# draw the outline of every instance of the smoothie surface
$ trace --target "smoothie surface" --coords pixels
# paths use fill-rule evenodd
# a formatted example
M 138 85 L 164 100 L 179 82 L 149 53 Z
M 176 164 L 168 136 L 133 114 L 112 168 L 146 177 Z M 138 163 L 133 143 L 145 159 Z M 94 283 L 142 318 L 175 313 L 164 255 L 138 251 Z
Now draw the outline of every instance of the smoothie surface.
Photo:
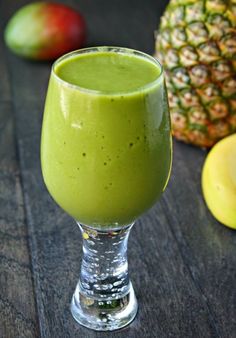
M 59 62 L 54 68 L 56 75 L 66 82 L 80 87 L 86 89 L 110 93 L 135 91 L 156 80 L 159 76 L 161 72 L 161 68 L 154 64 L 153 62 L 146 60 L 142 57 L 134 55 L 111 52 L 97 52 L 92 54 L 87 53 L 73 56 Z

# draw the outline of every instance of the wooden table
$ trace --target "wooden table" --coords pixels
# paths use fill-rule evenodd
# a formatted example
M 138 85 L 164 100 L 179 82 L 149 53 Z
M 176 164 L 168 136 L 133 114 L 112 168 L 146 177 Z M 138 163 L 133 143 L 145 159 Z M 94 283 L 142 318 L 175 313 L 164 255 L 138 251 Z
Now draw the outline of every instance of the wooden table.
M 39 156 L 41 124 L 45 95 L 51 64 L 26 61 L 13 55 L 5 48 L 1 33 L 0 49 L 0 314 L 0 338 L 27 338 L 34 337 L 57 338 L 91 338 L 95 337 L 138 338 L 156 337 L 203 338 L 211 337 L 236 338 L 236 233 L 219 224 L 209 213 L 203 201 L 200 182 L 202 165 L 206 155 L 205 151 L 176 142 L 174 144 L 174 160 L 171 180 L 165 193 L 158 204 L 138 221 L 132 231 L 129 246 L 130 272 L 139 302 L 139 312 L 135 322 L 122 330 L 111 333 L 99 333 L 82 328 L 73 320 L 69 310 L 69 305 L 79 274 L 81 254 L 81 240 L 80 233 L 74 221 L 65 214 L 51 199 L 42 181 Z M 120 45 L 138 49 L 149 53 L 153 52 L 153 32 L 168 1 L 148 0 L 79 0 L 63 2 L 72 5 L 81 10 L 88 22 L 88 45 Z M 28 1 L 22 0 L 0 1 L 1 32 L 7 20 L 13 12 Z

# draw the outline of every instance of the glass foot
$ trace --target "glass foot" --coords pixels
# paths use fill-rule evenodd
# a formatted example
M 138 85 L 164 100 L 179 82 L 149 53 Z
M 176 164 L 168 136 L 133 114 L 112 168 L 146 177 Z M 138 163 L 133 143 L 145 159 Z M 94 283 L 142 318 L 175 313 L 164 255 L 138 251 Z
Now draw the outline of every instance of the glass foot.
M 84 295 L 83 295 L 78 284 L 73 296 L 71 304 L 71 312 L 75 320 L 80 324 L 88 328 L 99 331 L 110 331 L 114 330 L 119 329 L 129 324 L 136 316 L 138 307 L 132 284 L 130 282 L 129 293 L 125 295 L 118 299 L 114 299 L 104 300 L 106 299 L 97 300 Z

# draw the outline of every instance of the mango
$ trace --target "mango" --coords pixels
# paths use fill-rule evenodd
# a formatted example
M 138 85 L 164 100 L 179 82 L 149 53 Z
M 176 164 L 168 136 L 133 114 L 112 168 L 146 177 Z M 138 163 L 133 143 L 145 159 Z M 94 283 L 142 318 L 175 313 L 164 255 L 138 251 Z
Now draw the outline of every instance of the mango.
M 47 2 L 35 2 L 22 7 L 11 17 L 5 29 L 4 36 L 6 44 L 13 52 L 22 57 L 38 60 L 52 60 L 57 58 L 63 54 L 75 49 L 79 49 L 84 44 L 86 35 L 86 27 L 84 18 L 81 14 L 68 6 L 62 4 Z

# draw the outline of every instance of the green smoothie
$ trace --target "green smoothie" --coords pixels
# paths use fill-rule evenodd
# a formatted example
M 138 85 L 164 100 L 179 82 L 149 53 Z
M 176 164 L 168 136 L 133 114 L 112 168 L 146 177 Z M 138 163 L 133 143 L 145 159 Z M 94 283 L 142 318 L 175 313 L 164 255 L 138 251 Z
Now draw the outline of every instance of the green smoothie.
M 164 189 L 168 181 L 171 163 L 171 142 L 170 123 L 164 81 L 160 66 L 153 60 L 135 53 L 120 53 L 109 51 L 98 51 L 94 52 L 74 53 L 62 58 L 55 64 L 51 75 L 45 109 L 42 133 L 41 156 L 43 176 L 48 189 L 55 200 L 64 210 L 78 221 L 85 224 L 99 227 L 108 226 L 126 225 L 132 222 L 155 203 Z

